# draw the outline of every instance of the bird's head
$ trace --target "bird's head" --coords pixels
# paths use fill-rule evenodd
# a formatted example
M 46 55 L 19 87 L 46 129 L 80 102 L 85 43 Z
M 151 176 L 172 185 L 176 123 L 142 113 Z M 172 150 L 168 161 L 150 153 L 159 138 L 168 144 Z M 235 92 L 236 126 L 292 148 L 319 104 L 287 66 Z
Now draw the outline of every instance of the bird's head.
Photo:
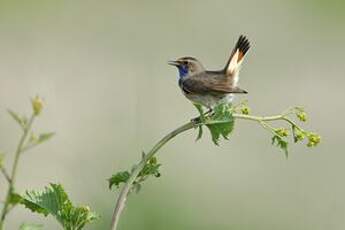
M 195 58 L 191 57 L 184 57 L 180 58 L 175 61 L 169 61 L 168 64 L 172 65 L 177 67 L 179 71 L 179 75 L 181 79 L 182 78 L 189 75 L 192 75 L 205 71 L 205 70 L 201 63 Z

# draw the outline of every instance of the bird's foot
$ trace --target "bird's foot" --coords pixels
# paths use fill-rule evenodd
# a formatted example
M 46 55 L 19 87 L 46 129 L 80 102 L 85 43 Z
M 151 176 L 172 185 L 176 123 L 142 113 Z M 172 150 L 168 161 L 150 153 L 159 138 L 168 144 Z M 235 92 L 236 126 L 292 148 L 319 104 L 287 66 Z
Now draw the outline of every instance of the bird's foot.
M 207 112 L 203 113 L 203 111 L 201 110 L 199 110 L 200 114 L 201 115 L 192 119 L 191 120 L 192 123 L 197 124 L 201 123 L 205 123 L 207 118 L 208 117 L 213 115 L 213 109 L 210 108 Z

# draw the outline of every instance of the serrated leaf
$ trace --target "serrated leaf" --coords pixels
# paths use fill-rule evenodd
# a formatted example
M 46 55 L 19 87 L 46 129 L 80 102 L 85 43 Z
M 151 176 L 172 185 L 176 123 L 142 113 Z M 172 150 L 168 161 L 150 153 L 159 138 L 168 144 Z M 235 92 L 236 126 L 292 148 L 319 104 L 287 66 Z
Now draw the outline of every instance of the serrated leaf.
M 109 189 L 111 189 L 114 185 L 118 188 L 121 183 L 126 183 L 128 180 L 130 176 L 130 173 L 127 171 L 121 171 L 123 172 L 119 172 L 115 174 L 111 177 L 108 179 L 109 185 Z
M 43 225 L 41 224 L 32 224 L 24 223 L 20 225 L 19 230 L 39 230 L 43 229 Z
M 35 212 L 37 212 L 36 206 L 37 207 L 42 208 L 46 212 L 52 215 L 57 217 L 58 221 L 61 222 L 62 220 L 60 216 L 59 215 L 59 209 L 61 209 L 63 205 L 67 206 L 71 206 L 71 202 L 69 200 L 67 195 L 63 189 L 61 185 L 55 184 L 50 184 L 50 187 L 44 187 L 46 188 L 42 191 L 27 191 L 23 197 L 24 200 L 35 205 L 33 209 L 29 209 Z
M 153 175 L 157 177 L 161 176 L 160 175 L 159 168 L 161 165 L 162 164 L 159 164 L 156 157 L 152 157 L 145 165 L 144 167 L 139 174 L 138 177 L 144 177 L 148 176 Z
M 226 104 L 220 104 L 214 108 L 214 113 L 211 117 L 209 122 L 208 120 L 206 124 L 211 134 L 214 144 L 219 145 L 220 136 L 221 137 L 225 138 L 223 139 L 228 139 L 230 134 L 232 131 L 234 127 L 234 121 L 231 110 L 230 109 L 230 105 Z
M 87 206 L 83 206 L 75 207 L 69 199 L 67 194 L 63 188 L 60 184 L 50 184 L 50 186 L 45 187 L 44 191 L 27 191 L 20 202 L 22 204 L 26 207 L 35 212 L 46 215 L 50 214 L 56 218 L 58 222 L 62 225 L 64 229 L 73 230 L 79 230 L 83 228 L 86 224 L 91 222 L 98 218 L 96 214 L 90 211 L 90 210 Z
M 24 117 L 19 116 L 17 113 L 11 110 L 7 110 L 10 115 L 21 127 L 23 129 L 25 128 L 27 121 L 28 120 Z
M 10 201 L 9 201 L 11 205 L 16 206 L 14 205 L 21 204 L 25 206 L 25 207 L 33 212 L 39 213 L 45 215 L 43 216 L 47 216 L 49 213 L 48 211 L 36 204 L 27 199 L 26 199 L 22 196 L 21 195 L 16 193 L 12 193 L 10 197 Z

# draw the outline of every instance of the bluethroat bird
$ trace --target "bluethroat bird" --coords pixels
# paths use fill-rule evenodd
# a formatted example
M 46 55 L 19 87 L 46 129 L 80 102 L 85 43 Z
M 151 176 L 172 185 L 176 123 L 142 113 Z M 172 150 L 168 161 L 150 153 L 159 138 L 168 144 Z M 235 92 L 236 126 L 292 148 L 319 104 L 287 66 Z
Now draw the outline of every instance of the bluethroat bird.
M 246 94 L 246 91 L 238 87 L 239 75 L 240 68 L 245 55 L 250 48 L 250 44 L 248 40 L 245 36 L 241 35 L 238 40 L 224 68 L 216 71 L 210 71 L 205 69 L 200 61 L 193 57 L 182 57 L 174 61 L 169 61 L 169 64 L 177 67 L 179 72 L 179 79 L 178 84 L 186 98 L 190 100 L 194 104 L 203 106 L 209 109 L 209 113 L 217 105 L 221 103 L 231 103 L 235 94 Z

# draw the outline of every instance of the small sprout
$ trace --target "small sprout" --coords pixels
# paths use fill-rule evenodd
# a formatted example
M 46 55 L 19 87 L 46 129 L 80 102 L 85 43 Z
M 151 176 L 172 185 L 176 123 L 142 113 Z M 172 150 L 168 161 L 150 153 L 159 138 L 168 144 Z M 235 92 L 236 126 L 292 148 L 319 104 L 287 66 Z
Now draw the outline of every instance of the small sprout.
M 307 134 L 308 140 L 307 146 L 309 147 L 313 147 L 318 145 L 319 144 L 321 140 L 321 136 L 315 133 L 310 132 L 310 133 Z
M 143 178 L 152 175 L 156 177 L 160 177 L 159 166 L 160 168 L 161 164 L 159 164 L 157 158 L 155 157 L 151 157 L 139 174 L 138 177 L 142 177 Z
M 246 115 L 250 114 L 251 111 L 249 107 L 245 105 L 241 108 L 241 113 Z
M 285 128 L 279 128 L 274 130 L 277 135 L 281 137 L 287 137 L 289 134 L 288 130 Z
M 38 116 L 41 112 L 43 108 L 43 100 L 38 96 L 34 97 L 31 101 L 33 110 L 35 116 Z

